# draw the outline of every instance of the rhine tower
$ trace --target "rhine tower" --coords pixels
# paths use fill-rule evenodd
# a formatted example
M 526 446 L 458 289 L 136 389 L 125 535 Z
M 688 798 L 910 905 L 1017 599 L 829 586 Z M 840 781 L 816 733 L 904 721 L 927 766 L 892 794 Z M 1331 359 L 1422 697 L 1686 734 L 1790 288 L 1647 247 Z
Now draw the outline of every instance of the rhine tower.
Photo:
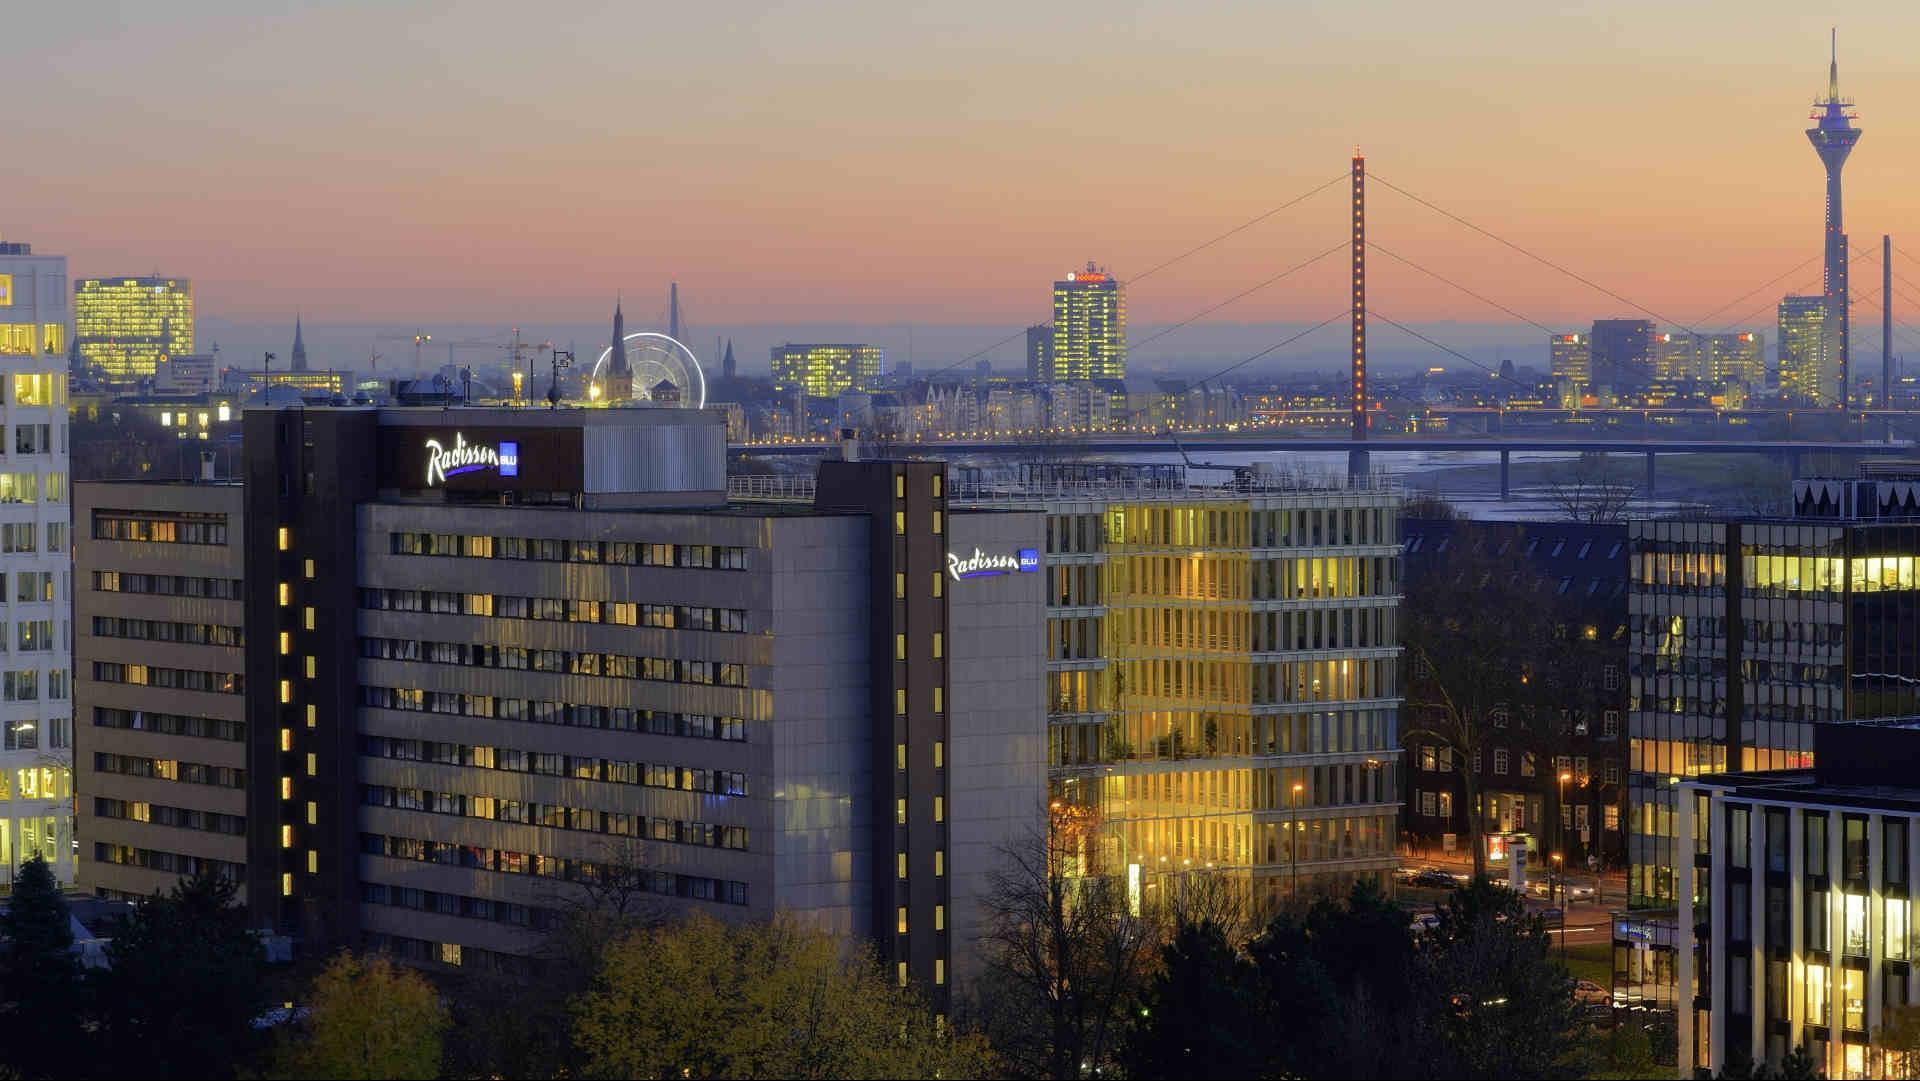
M 1816 100 L 1811 118 L 1817 123 L 1805 132 L 1826 169 L 1823 294 L 1826 300 L 1829 347 L 1837 351 L 1839 374 L 1839 404 L 1843 410 L 1850 404 L 1850 352 L 1847 238 L 1843 228 L 1841 179 L 1843 166 L 1862 133 L 1853 123 L 1857 115 L 1852 110 L 1853 102 L 1842 98 L 1837 87 L 1837 33 L 1831 44 L 1828 92 L 1823 100 Z

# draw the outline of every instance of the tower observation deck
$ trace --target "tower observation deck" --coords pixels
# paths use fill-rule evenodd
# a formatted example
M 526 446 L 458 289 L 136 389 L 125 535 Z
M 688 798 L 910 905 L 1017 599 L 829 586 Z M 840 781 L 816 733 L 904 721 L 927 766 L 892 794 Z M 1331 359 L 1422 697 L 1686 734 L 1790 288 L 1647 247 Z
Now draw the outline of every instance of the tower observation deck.
M 1830 55 L 1829 82 L 1826 97 L 1815 101 L 1810 117 L 1816 124 L 1805 132 L 1826 170 L 1823 292 L 1828 304 L 1829 347 L 1837 351 L 1840 378 L 1839 403 L 1844 411 L 1850 400 L 1850 348 L 1847 238 L 1843 228 L 1842 168 L 1862 132 L 1854 123 L 1853 101 L 1842 98 L 1837 85 L 1837 34 Z

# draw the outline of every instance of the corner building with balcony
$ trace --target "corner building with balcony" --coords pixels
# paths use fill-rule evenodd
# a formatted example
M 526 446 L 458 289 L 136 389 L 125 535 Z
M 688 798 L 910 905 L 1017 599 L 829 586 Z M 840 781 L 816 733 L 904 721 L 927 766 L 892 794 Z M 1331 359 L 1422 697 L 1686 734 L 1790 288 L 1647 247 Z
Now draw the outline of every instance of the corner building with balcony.
M 1249 470 L 1223 486 L 1191 484 L 1178 467 L 1055 465 L 957 479 L 956 506 L 1029 508 L 1045 512 L 1048 785 L 1054 803 L 1091 827 L 1072 831 L 1079 869 L 1125 875 L 1138 903 L 1149 904 L 1191 871 L 1222 871 L 1243 884 L 1256 907 L 1343 889 L 1359 878 L 1390 885 L 1400 809 L 1398 492 L 1383 480 L 1305 479 Z
M 990 855 L 1038 822 L 1044 797 L 1038 573 L 1007 574 L 956 595 L 943 579 L 950 534 L 995 551 L 1038 548 L 1038 514 L 965 515 L 950 521 L 940 463 L 826 463 L 815 498 L 800 507 L 727 503 L 721 410 L 258 409 L 246 413 L 242 520 L 244 759 L 244 854 L 218 868 L 242 879 L 256 924 L 315 951 L 343 944 L 383 949 L 417 964 L 514 973 L 530 962 L 559 912 L 616 893 L 668 914 L 693 910 L 735 920 L 788 911 L 835 933 L 872 940 L 888 967 L 944 1005 L 951 984 L 966 972 Z M 146 849 L 186 854 L 199 839 L 178 823 L 142 823 Z M 96 725 L 87 732 L 98 755 L 160 754 L 130 746 L 152 734 Z M 145 800 L 119 772 L 99 771 L 90 800 Z M 149 512 L 194 486 L 143 485 Z M 126 889 L 106 867 L 83 869 L 83 880 L 108 892 Z

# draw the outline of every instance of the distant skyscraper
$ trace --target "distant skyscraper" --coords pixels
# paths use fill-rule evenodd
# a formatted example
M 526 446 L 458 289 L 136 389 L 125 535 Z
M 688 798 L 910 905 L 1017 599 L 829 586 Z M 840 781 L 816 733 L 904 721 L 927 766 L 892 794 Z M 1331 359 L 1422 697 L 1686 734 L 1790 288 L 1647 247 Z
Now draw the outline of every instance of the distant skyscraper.
M 194 304 L 190 280 L 182 278 L 141 277 L 79 280 L 74 287 L 75 340 L 86 363 L 99 366 L 113 383 L 131 383 L 154 374 L 162 357 L 194 353 Z
M 1668 383 L 1700 378 L 1700 358 L 1695 335 L 1684 332 L 1663 332 L 1655 336 L 1655 350 L 1654 373 L 1657 380 Z
M 7 471 L 0 475 L 0 529 L 7 539 L 0 572 L 9 587 L 7 696 L 0 710 L 5 745 L 0 747 L 0 878 L 10 882 L 20 863 L 43 855 L 62 884 L 74 882 L 74 839 L 71 825 L 73 729 L 68 689 L 72 673 L 69 639 L 71 563 L 69 557 L 68 457 L 65 449 L 68 418 L 64 352 L 68 281 L 65 257 L 34 253 L 26 243 L 0 243 L 0 357 L 5 360 L 6 395 L 0 405 L 0 423 L 7 427 Z
M 1553 372 L 1553 382 L 1568 382 L 1577 388 L 1583 388 L 1594 381 L 1594 342 L 1584 334 L 1554 334 L 1548 338 L 1548 351 L 1549 371 Z
M 1028 379 L 1038 381 L 1052 379 L 1054 332 L 1052 325 L 1041 324 L 1028 327 L 1026 334 L 1026 362 Z
M 1837 405 L 1840 386 L 1839 360 L 1835 346 L 1838 342 L 1827 321 L 1834 307 L 1826 296 L 1787 296 L 1778 305 L 1778 356 L 1780 389 L 1787 397 L 1805 404 L 1828 406 Z
M 301 317 L 297 316 L 295 336 L 291 350 L 291 370 L 298 372 L 308 371 L 308 360 L 303 338 Z
M 789 344 L 774 347 L 771 351 L 771 366 L 776 388 L 782 391 L 798 389 L 809 397 L 833 397 L 847 390 L 864 391 L 872 389 L 884 366 L 884 351 L 879 347 L 863 344 Z
M 1073 272 L 1054 284 L 1054 310 L 1051 366 L 1045 377 L 1050 381 L 1125 378 L 1125 307 L 1123 287 L 1119 281 L 1090 262 L 1084 271 Z
M 1765 356 L 1764 335 L 1756 332 L 1739 332 L 1696 335 L 1701 369 L 1707 382 L 1716 387 L 1738 385 L 1750 388 L 1759 388 L 1765 384 Z
M 1823 289 L 1830 309 L 1826 326 L 1831 351 L 1835 353 L 1835 392 L 1831 403 L 1845 407 L 1850 360 L 1849 303 L 1847 239 L 1843 227 L 1841 178 L 1843 166 L 1862 132 L 1853 125 L 1852 101 L 1842 99 L 1837 88 L 1837 42 L 1830 58 L 1829 83 L 1826 98 L 1814 102 L 1816 125 L 1805 132 L 1824 165 L 1827 179 L 1825 208 Z
M 1644 388 L 1654 377 L 1655 330 L 1653 322 L 1642 319 L 1604 319 L 1593 322 L 1590 341 L 1592 384 L 1618 394 Z

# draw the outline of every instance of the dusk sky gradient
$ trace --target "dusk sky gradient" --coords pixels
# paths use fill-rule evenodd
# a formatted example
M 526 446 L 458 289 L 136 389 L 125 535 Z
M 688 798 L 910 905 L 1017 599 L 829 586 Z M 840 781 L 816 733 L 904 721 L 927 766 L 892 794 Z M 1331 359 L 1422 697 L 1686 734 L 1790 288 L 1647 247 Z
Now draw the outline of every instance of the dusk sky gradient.
M 67 256 L 74 276 L 160 272 L 193 277 L 203 317 L 241 324 L 414 324 L 601 324 L 618 290 L 654 309 L 674 278 L 706 327 L 827 323 L 1016 326 L 1045 319 L 1049 281 L 1091 257 L 1127 277 L 1339 174 L 1358 143 L 1373 172 L 1556 259 L 1678 321 L 1692 321 L 1819 252 L 1822 170 L 1803 133 L 1810 101 L 1825 88 L 1828 25 L 1839 25 L 1841 90 L 1858 101 L 1864 135 L 1847 168 L 1847 224 L 1857 250 L 1888 232 L 1919 247 L 1920 5 L 1883 0 L 1842 5 L 1611 3 L 1555 13 L 1536 3 L 995 3 L 327 4 L 38 5 L 12 14 L 32 32 L 9 49 L 8 191 L 0 203 L 0 233 Z M 1371 238 L 1550 325 L 1634 313 L 1375 186 Z M 1178 320 L 1344 238 L 1344 195 L 1337 187 L 1130 290 L 1135 326 Z M 1480 303 L 1377 257 L 1373 306 L 1404 321 L 1508 322 Z M 1217 315 L 1236 322 L 1317 321 L 1345 305 L 1339 256 Z M 1817 283 L 1818 267 L 1718 316 L 1768 329 L 1779 293 Z M 1856 269 L 1856 301 L 1857 319 L 1877 324 L 1878 267 Z M 1920 262 L 1895 267 L 1920 282 Z

